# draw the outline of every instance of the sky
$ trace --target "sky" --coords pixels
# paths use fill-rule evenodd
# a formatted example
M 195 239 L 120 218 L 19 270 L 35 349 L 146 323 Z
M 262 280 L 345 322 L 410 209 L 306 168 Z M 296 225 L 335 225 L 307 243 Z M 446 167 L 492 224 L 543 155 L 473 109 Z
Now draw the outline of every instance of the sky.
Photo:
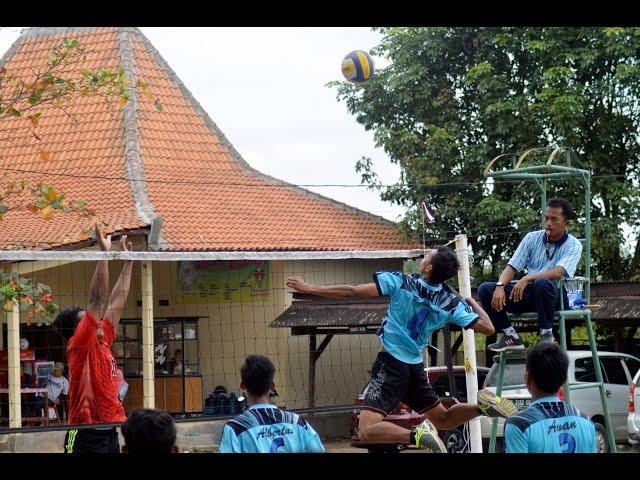
M 355 163 L 363 156 L 371 157 L 380 180 L 385 184 L 396 183 L 401 169 L 391 163 L 382 149 L 374 147 L 373 132 L 366 132 L 347 111 L 346 104 L 337 102 L 335 89 L 324 86 L 328 81 L 343 80 L 340 63 L 346 54 L 357 49 L 368 51 L 379 43 L 382 37 L 368 28 L 272 27 L 150 28 L 142 27 L 143 32 L 246 161 L 253 167 L 266 174 L 297 185 L 324 184 L 360 185 L 360 177 L 355 171 Z M 380 201 L 378 193 L 361 187 L 308 187 L 313 191 L 391 220 L 399 220 L 404 208 Z M 0 28 L 0 52 L 4 53 L 19 36 L 21 27 Z M 384 59 L 373 57 L 378 66 L 384 66 Z

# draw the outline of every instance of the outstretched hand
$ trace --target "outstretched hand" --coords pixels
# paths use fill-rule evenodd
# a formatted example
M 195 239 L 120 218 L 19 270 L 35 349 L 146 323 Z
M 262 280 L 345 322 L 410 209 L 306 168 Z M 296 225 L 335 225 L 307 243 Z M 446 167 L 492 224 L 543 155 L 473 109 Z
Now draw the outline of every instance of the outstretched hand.
M 288 278 L 286 283 L 287 287 L 288 287 L 298 292 L 303 293 L 304 293 L 307 286 L 307 285 L 301 277 L 297 276 L 293 276 Z
M 102 228 L 98 222 L 95 226 L 96 234 L 96 238 L 99 244 L 102 251 L 111 251 L 111 235 L 105 236 Z
M 120 245 L 121 251 L 129 252 L 132 251 L 132 242 L 127 242 L 127 235 L 123 235 L 120 239 Z

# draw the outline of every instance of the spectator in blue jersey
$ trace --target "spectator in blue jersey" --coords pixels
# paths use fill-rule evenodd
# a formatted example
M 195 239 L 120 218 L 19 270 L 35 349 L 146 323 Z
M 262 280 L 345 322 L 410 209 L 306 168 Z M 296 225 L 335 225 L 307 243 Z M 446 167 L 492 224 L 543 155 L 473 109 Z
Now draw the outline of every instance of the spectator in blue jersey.
M 464 299 L 444 282 L 455 275 L 459 268 L 459 262 L 454 252 L 445 246 L 427 250 L 420 264 L 421 275 L 406 275 L 401 272 L 378 272 L 374 274 L 374 283 L 359 285 L 318 286 L 306 284 L 301 277 L 294 276 L 287 279 L 287 286 L 298 292 L 338 299 L 344 298 L 390 296 L 387 315 L 377 333 L 381 340 L 382 346 L 372 367 L 372 376 L 363 401 L 358 428 L 359 438 L 366 443 L 409 443 L 427 451 L 445 452 L 446 448 L 438 436 L 437 429 L 445 430 L 452 429 L 482 414 L 507 417 L 517 411 L 512 402 L 497 397 L 487 390 L 478 392 L 478 405 L 467 403 L 456 404 L 447 410 L 440 402 L 439 397 L 429 383 L 424 370 L 423 353 L 432 333 L 450 323 L 488 335 L 495 333 L 490 319 L 477 302 L 470 297 Z M 426 420 L 416 428 L 410 430 L 383 420 L 401 402 L 406 403 L 415 411 L 426 416 Z
M 528 233 L 523 239 L 500 276 L 498 282 L 486 282 L 480 285 L 478 292 L 482 306 L 488 314 L 496 329 L 500 329 L 505 333 L 498 342 L 488 345 L 489 350 L 500 352 L 510 349 L 524 349 L 523 343 L 508 318 L 507 312 L 516 313 L 537 312 L 540 332 L 540 342 L 556 342 L 552 332 L 554 313 L 560 306 L 560 297 L 555 281 L 564 277 L 574 276 L 582 251 L 582 246 L 579 240 L 567 231 L 573 217 L 572 205 L 565 199 L 555 198 L 548 201 L 545 212 L 544 229 Z M 510 284 L 516 273 L 525 269 L 527 273 L 514 285 Z M 562 288 L 565 308 L 569 305 L 566 293 Z
M 582 415 L 576 407 L 561 401 L 557 395 L 558 391 L 566 381 L 569 361 L 567 356 L 557 344 L 544 342 L 537 344 L 528 351 L 526 359 L 526 370 L 524 379 L 528 389 L 532 396 L 532 402 L 529 407 L 506 420 L 504 434 L 506 453 L 597 453 L 596 434 L 595 426 L 589 419 Z
M 249 355 L 241 368 L 241 389 L 246 391 L 249 408 L 241 415 L 230 421 L 224 426 L 218 453 L 324 453 L 325 451 L 319 436 L 311 426 L 296 413 L 284 411 L 269 403 L 270 392 L 275 388 L 274 378 L 275 368 L 272 362 L 266 357 L 259 355 Z

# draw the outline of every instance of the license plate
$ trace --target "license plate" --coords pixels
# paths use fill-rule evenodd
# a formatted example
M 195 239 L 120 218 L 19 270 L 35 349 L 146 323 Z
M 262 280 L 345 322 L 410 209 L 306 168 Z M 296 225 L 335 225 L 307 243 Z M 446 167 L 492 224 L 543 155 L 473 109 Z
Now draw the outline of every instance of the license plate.
M 518 410 L 522 410 L 526 408 L 530 405 L 531 401 L 531 399 L 513 399 L 512 401 L 514 404 L 518 409 Z

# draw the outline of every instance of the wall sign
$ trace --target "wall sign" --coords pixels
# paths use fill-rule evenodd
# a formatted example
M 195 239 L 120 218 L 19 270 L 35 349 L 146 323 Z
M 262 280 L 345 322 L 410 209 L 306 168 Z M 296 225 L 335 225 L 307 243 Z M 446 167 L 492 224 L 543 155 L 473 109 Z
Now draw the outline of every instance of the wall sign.
M 269 262 L 260 260 L 241 260 L 237 261 L 183 261 L 177 262 L 178 276 L 178 291 L 176 295 L 176 302 L 180 304 L 224 302 L 249 302 L 256 298 L 266 298 L 270 295 L 269 282 Z

